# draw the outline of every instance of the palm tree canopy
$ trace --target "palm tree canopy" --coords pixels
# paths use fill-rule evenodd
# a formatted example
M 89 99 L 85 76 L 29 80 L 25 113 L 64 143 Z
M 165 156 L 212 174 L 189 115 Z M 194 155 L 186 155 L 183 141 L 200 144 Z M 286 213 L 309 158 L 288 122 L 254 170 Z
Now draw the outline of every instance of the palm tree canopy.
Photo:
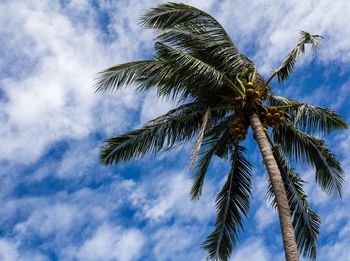
M 257 112 L 266 128 L 271 130 L 271 145 L 282 176 L 291 210 L 295 234 L 300 252 L 305 256 L 315 258 L 320 219 L 309 207 L 302 186 L 304 182 L 290 166 L 285 156 L 291 160 L 312 166 L 316 172 L 316 181 L 325 192 L 340 194 L 343 181 L 343 171 L 339 161 L 322 140 L 312 136 L 316 133 L 328 134 L 335 130 L 348 128 L 343 118 L 335 112 L 326 108 L 317 107 L 289 99 L 272 95 L 270 83 L 276 74 L 279 81 L 285 81 L 292 72 L 298 56 L 303 53 L 308 43 L 316 50 L 321 36 L 302 31 L 299 43 L 287 56 L 282 64 L 267 81 L 256 71 L 254 63 L 244 55 L 240 53 L 227 33 L 213 17 L 199 9 L 184 4 L 168 3 L 153 8 L 142 17 L 141 23 L 144 27 L 154 29 L 159 33 L 154 45 L 155 51 L 153 59 L 137 61 L 118 65 L 100 72 L 95 85 L 96 91 L 114 91 L 131 84 L 136 85 L 137 91 L 145 91 L 154 88 L 159 96 L 163 96 L 180 103 L 178 107 L 159 117 L 150 121 L 139 129 L 107 139 L 100 152 L 101 163 L 107 165 L 131 160 L 151 154 L 172 149 L 196 138 L 192 156 L 194 163 L 193 171 L 194 180 L 191 192 L 192 199 L 198 199 L 202 192 L 202 188 L 209 165 L 214 156 L 230 160 L 232 166 L 224 185 L 216 200 L 217 214 L 215 229 L 201 245 L 208 251 L 210 260 L 227 260 L 237 241 L 239 231 L 243 226 L 243 217 L 248 214 L 251 189 L 252 167 L 245 155 L 246 150 L 241 144 L 247 134 L 249 126 L 246 116 L 253 112 Z M 274 206 L 273 192 L 270 188 L 269 193 Z

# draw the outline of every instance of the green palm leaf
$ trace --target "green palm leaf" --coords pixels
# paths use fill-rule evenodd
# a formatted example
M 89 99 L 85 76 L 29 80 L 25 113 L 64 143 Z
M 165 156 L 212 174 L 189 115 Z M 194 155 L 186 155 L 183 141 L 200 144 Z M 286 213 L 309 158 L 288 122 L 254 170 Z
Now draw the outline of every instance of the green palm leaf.
M 282 153 L 280 146 L 276 145 L 272 146 L 273 153 L 281 173 L 287 195 L 289 206 L 291 210 L 292 222 L 299 251 L 306 257 L 313 259 L 316 259 L 317 236 L 319 235 L 320 223 L 320 219 L 318 215 L 310 209 L 307 201 L 307 197 L 304 192 L 303 187 L 304 182 L 294 171 L 289 165 L 288 162 Z M 272 206 L 277 207 L 275 198 L 271 183 L 269 183 L 268 195 L 272 200 Z
M 223 148 L 227 147 L 227 140 L 229 139 L 230 135 L 227 130 L 223 131 L 215 127 L 214 131 L 209 131 L 208 135 L 206 135 L 203 141 L 201 148 L 199 152 L 198 157 L 194 167 L 193 172 L 194 179 L 191 191 L 191 196 L 192 200 L 197 200 L 201 195 L 203 185 L 206 174 L 210 163 L 214 155 L 217 155 L 217 152 Z
M 213 66 L 206 63 L 190 54 L 184 52 L 173 48 L 164 44 L 158 42 L 155 44 L 156 54 L 157 58 L 165 64 L 171 69 L 167 74 L 172 75 L 174 80 L 172 86 L 186 86 L 186 90 L 198 93 L 203 96 L 210 91 L 222 88 L 225 84 L 231 87 L 234 92 L 238 95 L 243 95 L 236 85 L 229 80 L 225 74 L 218 70 Z
M 238 74 L 244 74 L 249 71 L 253 71 L 254 66 L 253 62 L 239 52 L 236 47 L 229 43 L 221 41 L 220 39 L 216 40 L 211 39 L 210 33 L 195 34 L 191 32 L 178 30 L 172 30 L 164 33 L 157 37 L 158 40 L 185 51 L 189 53 L 193 56 L 213 66 L 219 70 L 224 71 L 230 78 L 234 78 Z
M 245 157 L 244 154 L 246 150 L 243 146 L 236 145 L 232 157 L 232 167 L 229 175 L 221 191 L 218 195 L 216 200 L 217 216 L 215 229 L 207 238 L 201 246 L 208 251 L 210 260 L 227 260 L 230 256 L 233 246 L 236 245 L 239 231 L 243 225 L 243 216 L 246 216 L 249 208 L 249 198 L 251 194 L 251 173 L 252 169 L 250 164 Z
M 141 22 L 143 25 L 149 28 L 164 30 L 166 32 L 158 39 L 169 43 L 174 44 L 178 47 L 182 47 L 192 51 L 193 55 L 198 58 L 198 51 L 202 54 L 201 57 L 204 61 L 213 65 L 218 65 L 232 78 L 239 73 L 245 74 L 246 72 L 255 70 L 253 62 L 243 55 L 239 53 L 237 49 L 234 45 L 230 37 L 217 20 L 205 12 L 194 7 L 183 4 L 173 3 L 162 4 L 152 9 L 142 17 Z
M 218 21 L 204 11 L 188 5 L 176 3 L 166 3 L 153 8 L 148 12 L 141 18 L 141 23 L 146 27 L 156 29 L 165 30 L 176 29 L 185 30 L 192 33 L 208 33 L 212 40 L 220 40 L 233 46 L 232 41 L 226 32 L 219 23 Z
M 164 62 L 166 64 L 172 67 L 174 73 L 178 73 L 179 75 L 184 72 L 189 72 L 182 76 L 186 77 L 183 81 L 187 80 L 192 76 L 195 78 L 189 80 L 193 81 L 197 81 L 199 80 L 198 84 L 203 84 L 208 85 L 212 84 L 215 86 L 223 86 L 223 74 L 215 69 L 216 68 L 196 58 L 189 54 L 173 48 L 157 41 L 155 45 L 156 54 L 157 58 Z
M 108 165 L 119 162 L 131 160 L 145 155 L 148 153 L 171 149 L 178 144 L 191 139 L 201 126 L 201 120 L 207 108 L 200 103 L 194 102 L 192 103 L 183 105 L 154 120 L 151 121 L 141 128 L 119 136 L 108 139 L 102 147 L 100 153 L 100 157 L 101 163 Z
M 299 55 L 304 53 L 306 44 L 311 44 L 312 48 L 317 51 L 320 38 L 324 38 L 322 36 L 318 35 L 311 35 L 311 34 L 307 32 L 301 31 L 300 34 L 300 38 L 298 43 L 296 47 L 289 53 L 280 67 L 277 70 L 276 69 L 268 82 L 272 79 L 274 75 L 277 75 L 278 77 L 279 82 L 282 82 L 286 80 L 293 71 L 294 70 L 294 66 Z
M 294 160 L 304 162 L 312 166 L 316 169 L 316 181 L 324 191 L 328 193 L 341 195 L 341 190 L 344 179 L 343 177 L 344 173 L 340 163 L 336 157 L 327 147 L 324 141 L 304 133 L 290 124 L 280 125 L 278 129 L 273 131 L 273 137 L 275 142 L 279 144 L 283 144 L 282 150 Z
M 208 107 L 205 114 L 203 118 L 202 124 L 197 137 L 194 145 L 192 150 L 191 161 L 191 165 L 192 167 L 195 162 L 199 151 L 203 141 L 204 135 L 210 122 L 211 116 L 211 111 L 210 107 Z
M 334 111 L 327 108 L 313 106 L 282 97 L 276 96 L 271 96 L 270 101 L 271 105 L 281 106 L 288 105 L 293 106 L 285 110 L 287 111 L 293 123 L 296 127 L 304 132 L 311 134 L 317 132 L 321 132 L 325 134 L 329 134 L 332 130 L 346 129 L 348 128 L 347 124 L 342 117 Z
M 158 64 L 157 61 L 151 60 L 145 60 L 143 61 L 138 61 L 121 64 L 107 69 L 99 73 L 98 77 L 94 86 L 95 90 L 100 92 L 107 91 L 115 91 L 129 84 L 138 82 L 146 69 L 150 69 L 149 70 Z
M 177 73 L 173 68 L 159 60 L 146 60 L 144 61 L 139 61 L 117 65 L 101 72 L 98 77 L 94 86 L 96 91 L 115 91 L 129 84 L 135 84 L 138 91 L 142 92 L 154 87 L 155 87 L 159 96 L 166 96 L 175 99 L 180 92 L 188 92 L 189 87 L 187 83 L 181 80 L 181 75 Z
M 144 91 L 154 87 L 160 96 L 166 96 L 175 99 L 180 93 L 184 98 L 191 94 L 202 99 L 209 96 L 208 94 L 214 87 L 219 88 L 224 86 L 223 81 L 220 82 L 224 75 L 213 67 L 191 56 L 166 46 L 163 46 L 158 48 L 160 56 L 162 56 L 161 60 L 151 60 L 139 61 L 118 65 L 101 72 L 98 77 L 94 87 L 98 91 L 114 91 L 132 83 L 136 85 L 138 91 Z M 210 83 L 200 79 L 203 74 L 206 74 L 206 77 L 215 76 Z M 183 67 L 177 60 L 170 60 L 174 58 L 182 58 L 181 62 L 184 62 L 188 65 Z M 202 73 L 192 80 L 191 73 Z M 219 82 L 215 82 L 215 79 L 219 80 Z

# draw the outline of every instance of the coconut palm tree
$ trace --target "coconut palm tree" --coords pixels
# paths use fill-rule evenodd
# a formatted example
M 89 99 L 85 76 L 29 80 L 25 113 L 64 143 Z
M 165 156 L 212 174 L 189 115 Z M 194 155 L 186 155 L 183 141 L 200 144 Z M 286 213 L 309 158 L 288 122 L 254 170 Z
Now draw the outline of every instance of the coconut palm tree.
M 166 3 L 153 8 L 142 17 L 141 22 L 147 28 L 156 29 L 159 34 L 155 41 L 155 53 L 153 59 L 136 61 L 114 66 L 100 73 L 96 81 L 96 91 L 115 91 L 127 85 L 134 84 L 139 92 L 155 89 L 158 95 L 177 102 L 178 107 L 159 117 L 148 122 L 141 128 L 107 139 L 100 152 L 101 163 L 107 165 L 135 159 L 153 153 L 170 150 L 195 138 L 192 156 L 194 177 L 192 189 L 190 193 L 193 200 L 199 199 L 210 162 L 215 156 L 228 160 L 231 165 L 226 181 L 216 199 L 217 218 L 214 230 L 202 244 L 210 260 L 228 260 L 233 247 L 237 244 L 238 235 L 243 226 L 243 218 L 247 215 L 252 188 L 252 166 L 247 158 L 244 143 L 249 127 L 259 147 L 269 177 L 269 187 L 268 194 L 279 215 L 286 260 L 299 260 L 299 253 L 312 259 L 316 258 L 317 237 L 319 233 L 320 217 L 310 209 L 303 187 L 304 182 L 287 160 L 315 168 L 316 181 L 327 193 L 340 195 L 343 181 L 343 171 L 340 163 L 322 139 L 312 136 L 319 133 L 328 134 L 334 130 L 348 128 L 342 117 L 332 110 L 313 106 L 297 101 L 273 95 L 270 84 L 276 76 L 279 82 L 285 81 L 292 72 L 298 56 L 303 53 L 307 44 L 316 50 L 321 36 L 307 33 L 302 31 L 299 43 L 288 55 L 280 67 L 266 81 L 257 71 L 253 62 L 239 51 L 221 25 L 210 15 L 196 8 L 184 4 Z

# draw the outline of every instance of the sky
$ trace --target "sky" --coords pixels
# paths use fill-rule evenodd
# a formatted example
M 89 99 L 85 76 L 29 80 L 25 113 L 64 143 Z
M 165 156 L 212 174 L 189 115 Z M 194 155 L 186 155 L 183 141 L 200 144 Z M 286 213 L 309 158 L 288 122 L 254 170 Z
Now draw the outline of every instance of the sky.
M 201 199 L 197 202 L 191 202 L 189 194 L 192 180 L 189 166 L 192 143 L 168 153 L 153 155 L 132 162 L 106 167 L 98 164 L 98 149 L 106 138 L 126 132 L 167 111 L 176 105 L 156 97 L 154 92 L 136 93 L 131 86 L 114 93 L 94 93 L 92 86 L 98 72 L 113 65 L 152 57 L 155 33 L 139 27 L 139 18 L 145 11 L 163 1 L 140 1 L 36 0 L 30 1 L 0 0 L 0 255 L 1 261 L 85 260 L 90 261 L 183 260 L 205 260 L 206 254 L 199 245 L 213 229 L 215 218 L 215 198 L 228 172 L 228 162 L 217 159 L 211 163 Z M 298 61 L 295 72 L 286 83 L 278 84 L 275 80 L 271 85 L 277 94 L 312 104 L 332 108 L 350 122 L 350 22 L 350 0 L 272 1 L 268 0 L 246 1 L 240 0 L 222 1 L 206 0 L 184 1 L 208 12 L 223 25 L 241 52 L 253 59 L 260 73 L 267 78 L 273 69 L 277 67 L 298 40 L 300 30 L 325 36 L 317 54 L 308 48 L 305 55 Z M 322 224 L 318 248 L 318 260 L 350 260 L 350 186 L 348 175 L 350 171 L 350 131 L 346 130 L 323 137 L 342 162 L 346 178 L 342 198 L 328 197 L 315 184 L 314 169 L 303 166 L 295 166 L 307 183 L 305 188 L 312 208 L 320 215 Z M 233 251 L 231 260 L 283 260 L 284 256 L 277 214 L 266 201 L 267 181 L 261 158 L 251 137 L 245 141 L 249 157 L 254 164 L 253 193 L 250 210 L 238 245 Z

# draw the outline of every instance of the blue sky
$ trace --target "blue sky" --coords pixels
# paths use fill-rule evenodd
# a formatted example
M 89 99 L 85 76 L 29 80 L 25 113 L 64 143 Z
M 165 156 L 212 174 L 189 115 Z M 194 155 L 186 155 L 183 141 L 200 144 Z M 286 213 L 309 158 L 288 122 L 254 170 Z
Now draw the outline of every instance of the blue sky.
M 0 4 L 0 196 L 0 260 L 115 260 L 120 261 L 143 260 L 204 260 L 205 256 L 199 245 L 212 230 L 215 218 L 214 199 L 228 171 L 228 164 L 218 159 L 212 163 L 201 201 L 190 202 L 191 175 L 189 167 L 191 144 L 167 153 L 112 167 L 103 167 L 98 164 L 98 149 L 105 138 L 133 129 L 175 106 L 157 98 L 154 93 L 139 94 L 134 92 L 132 86 L 112 94 L 95 94 L 91 86 L 97 72 L 112 65 L 152 56 L 154 33 L 139 27 L 138 20 L 142 12 L 162 1 L 86 1 L 80 0 L 44 1 L 18 1 L 2 0 Z M 308 49 L 305 56 L 299 60 L 295 74 L 283 85 L 271 83 L 276 93 L 316 105 L 330 107 L 340 113 L 349 123 L 350 73 L 350 2 L 346 0 L 274 1 L 204 1 L 194 0 L 185 2 L 210 12 L 227 30 L 239 49 L 254 60 L 260 72 L 266 77 L 277 67 L 297 41 L 301 30 L 325 36 L 320 51 L 315 54 Z M 266 201 L 266 178 L 259 154 L 251 137 L 246 141 L 251 161 L 255 163 L 253 196 L 250 211 L 240 243 L 233 252 L 232 260 L 283 260 L 280 232 L 276 213 Z M 317 260 L 350 260 L 350 185 L 346 180 L 342 199 L 328 197 L 315 185 L 313 169 L 300 167 L 299 172 L 308 181 L 306 188 L 311 206 L 321 217 L 322 221 Z M 342 131 L 325 138 L 341 160 L 347 176 L 350 169 L 350 131 Z

